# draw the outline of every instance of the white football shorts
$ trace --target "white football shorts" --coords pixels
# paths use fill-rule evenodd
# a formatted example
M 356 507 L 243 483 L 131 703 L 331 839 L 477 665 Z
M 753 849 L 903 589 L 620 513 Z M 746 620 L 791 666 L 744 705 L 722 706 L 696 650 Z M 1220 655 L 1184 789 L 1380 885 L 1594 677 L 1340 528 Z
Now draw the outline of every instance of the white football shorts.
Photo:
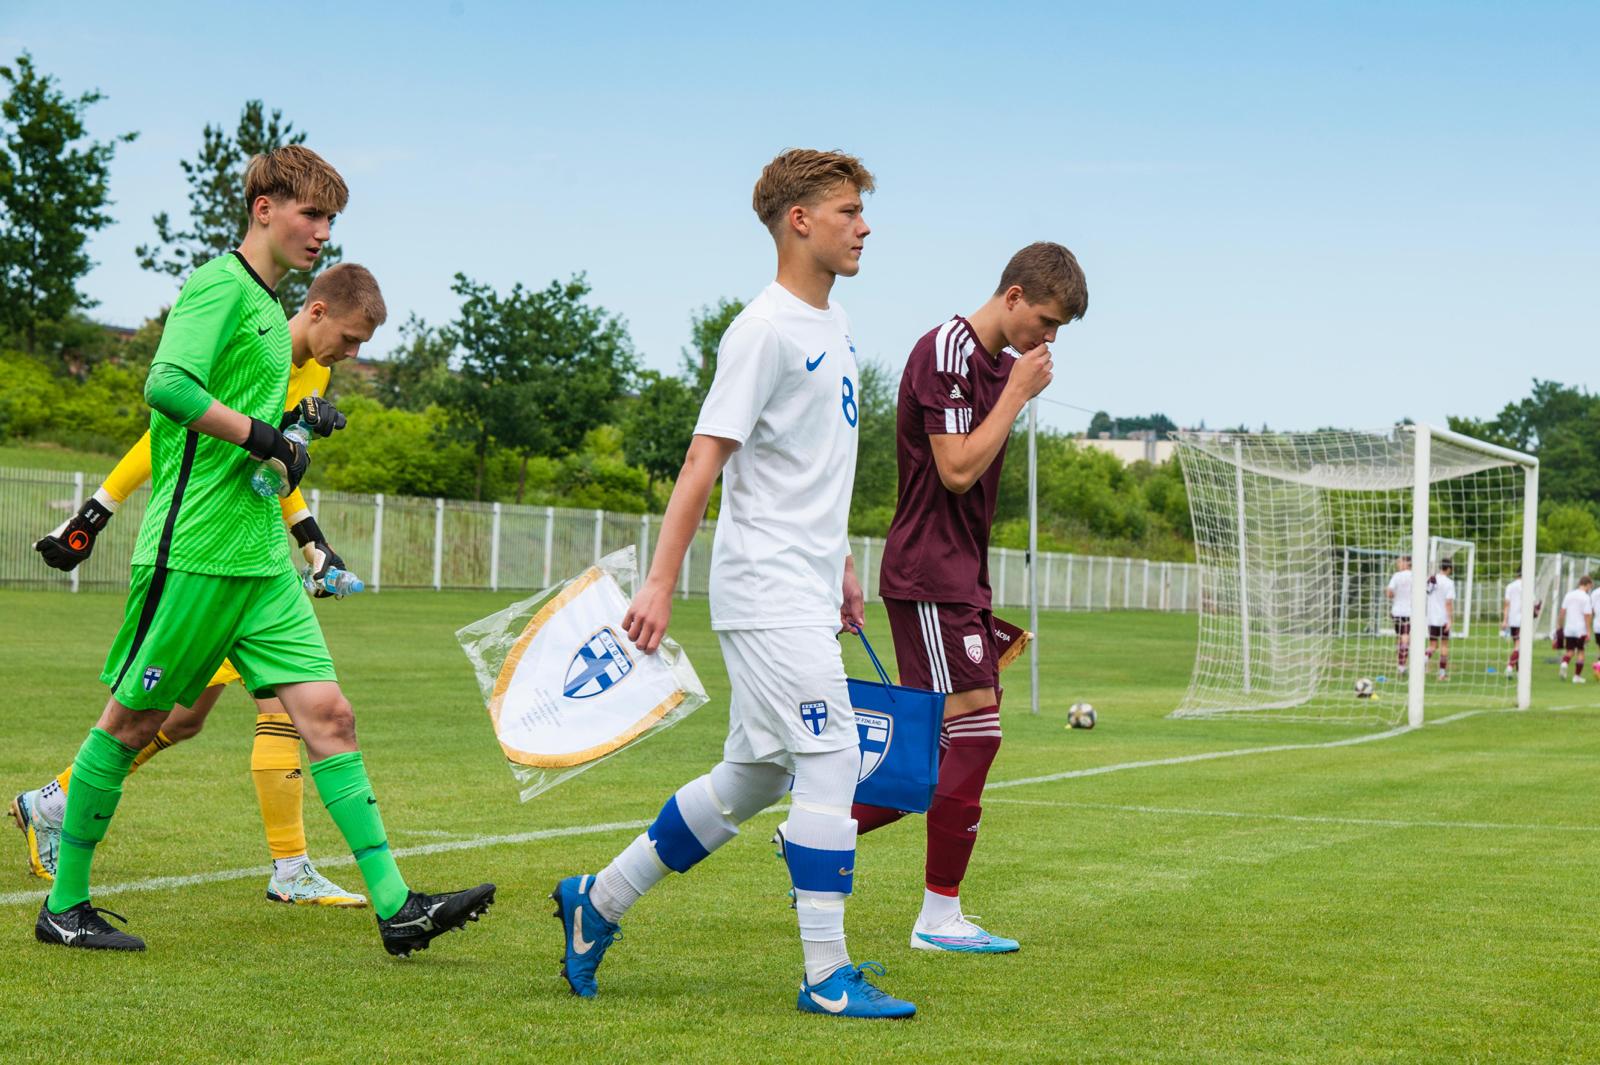
M 794 771 L 793 754 L 822 753 L 858 747 L 859 741 L 837 634 L 828 627 L 726 630 L 718 632 L 732 688 L 728 735 L 723 757 L 730 762 L 774 762 Z

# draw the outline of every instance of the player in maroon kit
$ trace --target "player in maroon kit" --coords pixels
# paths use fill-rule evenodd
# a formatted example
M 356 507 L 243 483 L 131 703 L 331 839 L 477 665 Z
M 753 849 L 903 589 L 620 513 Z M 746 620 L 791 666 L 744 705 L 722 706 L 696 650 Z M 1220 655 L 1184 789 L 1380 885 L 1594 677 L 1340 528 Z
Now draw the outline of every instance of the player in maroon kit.
M 913 948 L 973 953 L 1017 951 L 1018 942 L 988 933 L 962 915 L 959 891 L 978 833 L 982 789 L 1001 742 L 997 648 L 993 634 L 987 555 L 1004 454 L 1014 420 L 1052 378 L 1051 344 L 1064 323 L 1082 318 L 1087 306 L 1086 281 L 1074 256 L 1059 244 L 1039 242 L 1020 250 L 1006 266 L 995 294 L 968 318 L 954 317 L 923 336 L 912 349 L 902 377 L 897 416 L 899 499 L 882 558 L 880 590 L 888 611 L 902 684 L 947 692 L 938 784 L 928 814 L 925 900 L 909 942 Z M 900 819 L 903 812 L 856 803 L 852 811 L 862 834 Z

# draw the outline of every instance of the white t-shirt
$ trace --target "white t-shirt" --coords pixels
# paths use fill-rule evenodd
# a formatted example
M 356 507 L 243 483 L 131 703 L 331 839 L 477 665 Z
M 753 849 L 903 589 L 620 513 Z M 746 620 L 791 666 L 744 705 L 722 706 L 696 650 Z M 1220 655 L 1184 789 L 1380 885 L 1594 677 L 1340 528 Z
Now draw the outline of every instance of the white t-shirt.
M 1394 572 L 1388 584 L 1388 590 L 1393 593 L 1390 605 L 1391 616 L 1395 618 L 1410 618 L 1412 613 L 1412 605 L 1411 601 L 1413 573 L 1409 570 Z
M 1507 627 L 1517 628 L 1522 625 L 1521 583 L 1520 578 L 1514 580 L 1507 585 L 1504 592 L 1503 599 L 1507 607 Z
M 1427 619 L 1429 627 L 1449 625 L 1450 621 L 1446 603 L 1455 601 L 1455 586 L 1452 578 L 1440 572 L 1430 579 L 1426 598 L 1427 610 Z
M 1596 587 L 1590 592 L 1591 612 L 1600 611 L 1600 587 Z
M 860 379 L 847 316 L 835 303 L 823 311 L 809 305 L 775 282 L 753 300 L 722 335 L 715 377 L 693 432 L 738 441 L 741 445 L 726 464 L 710 574 L 712 629 L 764 629 L 839 625 L 844 561 L 848 554 L 848 520 L 856 462 Z
M 1564 618 L 1563 623 L 1563 635 L 1576 637 L 1588 635 L 1585 618 L 1592 615 L 1594 609 L 1590 594 L 1576 588 L 1567 593 L 1562 604 Z

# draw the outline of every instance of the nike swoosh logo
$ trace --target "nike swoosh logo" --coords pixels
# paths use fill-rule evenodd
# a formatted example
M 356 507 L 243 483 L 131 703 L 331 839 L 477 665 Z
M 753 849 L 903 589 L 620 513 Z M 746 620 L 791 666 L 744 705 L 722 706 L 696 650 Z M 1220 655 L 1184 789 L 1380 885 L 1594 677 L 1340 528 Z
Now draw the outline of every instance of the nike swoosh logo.
M 271 331 L 270 327 L 268 328 L 258 328 L 257 332 L 259 336 L 265 336 Z
M 376 801 L 375 797 L 369 797 L 367 801 L 368 804 L 376 804 Z
M 842 995 L 836 999 L 830 999 L 820 995 L 816 991 L 812 991 L 808 993 L 814 1002 L 829 1012 L 837 1014 L 843 1011 L 848 1003 L 848 993 Z
M 807 371 L 814 371 L 822 362 L 826 355 L 826 350 L 814 360 L 807 359 L 805 363 Z
M 92 815 L 94 819 L 103 820 L 109 820 L 112 815 L 96 813 Z
M 582 922 L 583 907 L 580 905 L 575 909 L 572 924 L 572 939 L 573 949 L 576 954 L 585 955 L 592 947 L 594 942 L 583 939 Z
M 853 875 L 853 867 L 846 869 L 842 867 L 839 870 L 838 875 L 842 877 Z

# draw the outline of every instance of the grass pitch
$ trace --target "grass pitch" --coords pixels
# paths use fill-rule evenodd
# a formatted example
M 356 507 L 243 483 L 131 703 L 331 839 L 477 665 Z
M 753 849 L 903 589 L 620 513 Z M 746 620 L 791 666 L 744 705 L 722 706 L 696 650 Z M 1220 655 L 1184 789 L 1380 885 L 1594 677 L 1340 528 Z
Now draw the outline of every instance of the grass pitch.
M 1592 803 L 1600 757 L 1600 686 L 1557 686 L 1553 666 L 1538 666 L 1533 713 L 1484 713 L 1406 733 L 1321 725 L 1166 720 L 1186 684 L 1195 631 L 1191 616 L 1048 614 L 1042 625 L 1043 715 L 1029 716 L 1026 662 L 1010 670 L 1002 747 L 964 900 L 991 928 L 1024 943 L 1020 955 L 982 958 L 914 953 L 905 945 L 921 895 L 922 821 L 913 818 L 863 839 L 848 920 L 852 957 L 886 963 L 885 987 L 919 1004 L 915 1021 L 872 1024 L 797 1014 L 798 951 L 784 870 L 766 841 L 779 815 L 766 813 L 692 875 L 671 878 L 632 911 L 602 970 L 600 999 L 572 999 L 556 972 L 562 937 L 545 896 L 560 875 L 597 869 L 638 830 L 588 826 L 648 820 L 669 792 L 716 761 L 726 722 L 727 684 L 702 602 L 679 604 L 674 624 L 713 696 L 690 720 L 526 805 L 520 805 L 452 630 L 511 601 L 507 594 L 390 593 L 319 605 L 395 847 L 432 849 L 400 858 L 411 883 L 436 890 L 495 880 L 499 902 L 484 921 L 403 963 L 383 954 L 369 912 L 294 909 L 265 903 L 266 854 L 247 770 L 253 712 L 242 692 L 228 692 L 202 737 L 162 755 L 134 776 L 95 867 L 100 888 L 163 877 L 213 879 L 96 895 L 150 943 L 143 956 L 95 956 L 36 945 L 30 930 L 44 886 L 26 875 L 18 834 L 0 835 L 0 991 L 10 1022 L 5 1061 L 808 1061 L 1354 1062 L 1600 1059 L 1593 887 L 1600 872 L 1600 829 Z M 38 784 L 68 761 L 105 698 L 96 677 L 123 603 L 113 595 L 0 591 L 0 673 L 6 688 L 0 782 L 9 794 Z M 337 881 L 360 887 L 337 834 L 308 786 L 311 853 Z M 1066 706 L 1082 698 L 1098 706 L 1101 725 L 1091 733 L 1064 729 Z M 486 838 L 560 829 L 575 831 L 523 843 L 485 843 Z M 868 629 L 890 650 L 882 611 L 870 612 Z M 870 675 L 864 656 L 850 649 L 854 676 Z

